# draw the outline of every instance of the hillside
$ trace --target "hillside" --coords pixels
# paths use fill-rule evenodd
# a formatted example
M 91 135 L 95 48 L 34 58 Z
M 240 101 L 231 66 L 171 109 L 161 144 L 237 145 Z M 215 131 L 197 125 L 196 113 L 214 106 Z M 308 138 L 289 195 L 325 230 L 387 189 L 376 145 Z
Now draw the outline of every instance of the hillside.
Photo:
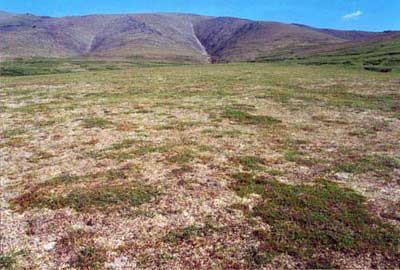
M 329 44 L 342 42 L 345 40 L 316 31 L 293 25 L 273 22 L 257 22 L 231 18 L 216 18 L 200 22 L 197 26 L 197 34 L 200 40 L 208 50 L 212 57 L 217 61 L 234 61 L 253 60 L 257 57 L 266 53 L 284 48 L 301 47 L 315 45 Z
M 194 62 L 206 62 L 208 57 L 193 33 L 193 24 L 206 17 L 193 15 L 171 14 L 100 15 L 96 15 L 77 17 L 66 17 L 60 18 L 38 17 L 30 15 L 13 15 L 1 13 L 0 18 L 0 31 L 2 38 L 0 50 L 3 57 L 26 57 L 31 56 L 54 57 L 96 56 L 103 57 L 140 57 L 154 59 L 187 61 Z
M 363 40 L 376 37 L 384 36 L 386 34 L 383 32 L 377 32 L 357 31 L 352 30 L 348 31 L 341 30 L 327 29 L 322 29 L 311 27 L 306 25 L 298 24 L 294 24 L 294 25 L 305 28 L 305 29 L 309 29 L 323 33 L 342 39 L 350 41 L 354 41 Z
M 276 52 L 264 57 L 257 58 L 257 61 L 275 62 L 278 61 L 293 61 L 301 64 L 316 65 L 336 65 L 361 66 L 367 69 L 380 70 L 395 70 L 400 71 L 400 33 L 396 32 L 387 32 L 375 37 L 364 40 L 351 41 L 347 42 L 316 47 L 300 50 L 296 50 Z
M 190 14 L 168 13 L 105 15 L 92 15 L 55 18 L 28 14 L 13 14 L 5 12 L 0 12 L 0 33 L 2 41 L 0 45 L 0 57 L 5 58 L 28 57 L 56 57 L 128 58 L 166 61 L 198 63 L 244 61 L 253 61 L 266 56 L 275 54 L 285 51 L 301 51 L 311 48 L 319 48 L 334 45 L 383 37 L 386 33 L 380 33 L 356 31 L 343 31 L 328 29 L 319 29 L 303 25 L 273 22 L 255 21 L 236 18 L 220 17 L 210 17 Z

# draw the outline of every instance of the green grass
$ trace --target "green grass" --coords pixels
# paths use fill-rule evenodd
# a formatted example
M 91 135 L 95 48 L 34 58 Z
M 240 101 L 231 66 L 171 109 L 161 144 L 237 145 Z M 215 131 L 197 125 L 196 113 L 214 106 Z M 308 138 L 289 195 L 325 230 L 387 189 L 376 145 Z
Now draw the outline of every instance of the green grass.
M 265 160 L 259 157 L 255 156 L 238 156 L 238 157 L 231 158 L 234 162 L 240 164 L 245 171 L 258 170 L 262 169 L 265 162 Z
M 200 152 L 212 152 L 216 149 L 212 146 L 208 145 L 200 145 L 197 147 Z
M 91 231 L 85 231 L 81 229 L 69 231 L 61 238 L 57 240 L 56 250 L 60 255 L 64 255 L 71 256 L 70 260 L 67 262 L 69 266 L 75 269 L 83 269 L 87 270 L 104 269 L 104 264 L 107 260 L 107 250 L 97 244 L 96 243 L 96 235 Z
M 270 116 L 262 115 L 256 115 L 250 114 L 247 112 L 234 108 L 228 108 L 223 112 L 222 117 L 225 118 L 235 121 L 241 124 L 268 126 L 266 127 L 279 123 L 281 123 L 281 121 Z
M 257 176 L 255 173 L 251 172 L 239 172 L 231 175 L 234 180 L 235 178 L 236 182 L 230 187 L 237 192 L 239 196 L 244 197 L 249 195 L 253 193 L 259 194 L 263 194 L 264 190 L 264 188 L 263 184 L 265 183 L 265 179 L 262 177 Z
M 20 76 L 35 75 L 39 75 L 57 73 L 67 73 L 73 71 L 68 68 L 60 68 L 64 63 L 59 60 L 40 59 L 30 60 L 20 59 L 13 61 L 8 61 L 4 62 L 0 68 L 0 76 Z
M 389 112 L 393 112 L 395 113 L 400 111 L 399 103 L 400 99 L 400 95 L 396 94 L 388 95 L 364 95 L 351 93 L 344 91 L 339 91 L 332 94 L 329 98 L 328 105 L 339 106 L 345 106 L 360 109 L 367 109 L 380 110 Z
M 19 211 L 24 211 L 28 209 L 39 208 L 59 209 L 69 207 L 74 209 L 77 211 L 90 212 L 95 210 L 104 211 L 111 211 L 119 208 L 128 209 L 131 207 L 135 207 L 149 201 L 158 195 L 157 191 L 149 187 L 136 184 L 131 184 L 127 185 L 120 185 L 116 186 L 106 185 L 99 186 L 94 189 L 88 189 L 76 188 L 67 194 L 59 195 L 49 194 L 43 191 L 31 192 L 26 193 L 16 198 L 11 201 L 12 206 Z
M 114 143 L 110 148 L 110 150 L 120 150 L 132 147 L 135 143 L 135 140 L 131 139 L 127 139 L 123 140 L 124 141 L 118 143 Z
M 13 251 L 5 253 L 0 254 L 0 269 L 9 270 L 11 270 L 15 269 L 14 266 L 17 262 L 18 257 L 27 255 L 26 251 L 22 250 L 18 251 Z
M 10 137 L 5 140 L 1 142 L 0 141 L 0 146 L 3 147 L 13 147 L 15 148 L 22 147 L 27 144 L 27 139 L 20 137 Z
M 238 137 L 243 134 L 243 132 L 239 130 L 235 129 L 224 130 L 216 129 L 208 129 L 210 128 L 202 130 L 202 133 L 211 135 L 214 138 L 234 137 Z
M 172 245 L 177 245 L 185 241 L 198 237 L 204 237 L 208 235 L 218 231 L 218 228 L 217 228 L 212 225 L 208 223 L 203 226 L 198 226 L 192 225 L 184 228 L 180 230 L 172 231 L 168 232 L 163 238 L 164 242 L 168 243 Z
M 95 118 L 91 118 L 83 119 L 83 126 L 86 128 L 104 128 L 109 127 L 112 123 L 112 122 L 104 118 L 97 117 Z
M 308 156 L 306 153 L 296 149 L 288 149 L 284 151 L 284 158 L 286 161 L 293 162 L 297 163 L 299 165 L 308 166 L 312 166 L 316 164 L 320 164 L 322 163 L 321 160 L 316 160 L 312 158 L 308 157 Z
M 196 152 L 191 149 L 188 149 L 186 148 L 173 154 L 169 156 L 168 157 L 167 159 L 169 162 L 181 164 L 186 164 L 193 160 L 196 156 Z
M 48 75 L 46 74 L 60 74 L 73 73 L 85 71 L 98 71 L 123 70 L 128 68 L 139 67 L 175 66 L 180 65 L 184 63 L 162 61 L 164 62 L 156 61 L 150 61 L 138 59 L 112 60 L 107 60 L 76 58 L 46 58 L 34 57 L 25 59 L 21 58 L 2 62 L 0 69 L 0 76 L 8 77 L 21 76 Z
M 393 267 L 398 266 L 398 250 L 400 243 L 400 233 L 393 226 L 383 223 L 377 218 L 371 215 L 365 207 L 365 198 L 350 189 L 342 188 L 331 182 L 324 180 L 317 181 L 314 185 L 302 185 L 294 186 L 249 175 L 240 174 L 233 177 L 238 180 L 234 188 L 242 197 L 252 193 L 261 194 L 262 200 L 250 211 L 246 210 L 249 217 L 258 217 L 271 226 L 271 231 L 255 230 L 254 235 L 261 243 L 256 255 L 252 256 L 255 262 L 262 262 L 271 260 L 275 255 L 286 254 L 305 260 L 308 268 L 327 268 L 336 267 L 330 257 L 333 250 L 356 256 L 368 252 L 385 254 L 388 261 Z
M 33 114 L 47 112 L 51 110 L 51 105 L 56 105 L 53 103 L 54 104 L 48 103 L 38 103 L 40 104 L 24 105 L 26 106 L 17 107 L 12 110 L 15 112 L 19 112 L 27 114 Z
M 400 169 L 400 161 L 394 158 L 386 156 L 374 155 L 368 155 L 364 156 L 349 157 L 343 160 L 339 160 L 336 164 L 336 170 L 340 172 L 355 173 L 364 173 L 372 171 L 379 175 L 383 177 L 390 178 L 392 172 L 396 169 Z
M 390 72 L 392 71 L 397 73 L 400 72 L 400 37 L 390 39 L 361 45 L 356 45 L 338 49 L 333 51 L 317 53 L 310 53 L 303 55 L 301 51 L 286 51 L 284 50 L 275 54 L 259 58 L 258 61 L 276 62 L 285 61 L 289 63 L 297 63 L 305 65 L 314 65 L 318 66 L 327 65 L 336 65 L 349 68 L 367 68 L 370 70 L 379 72 L 386 71 Z
M 127 177 L 126 172 L 121 169 L 111 169 L 103 171 L 96 173 L 89 173 L 85 175 L 80 176 L 67 173 L 54 177 L 36 185 L 33 188 L 34 190 L 46 188 L 52 188 L 57 187 L 61 185 L 67 186 L 73 184 L 81 182 L 88 182 L 96 180 L 100 180 L 104 182 L 110 182 L 116 180 L 126 179 Z
M 10 138 L 16 136 L 21 135 L 26 133 L 26 130 L 22 128 L 18 128 L 16 129 L 12 129 L 6 130 L 2 132 L 1 136 L 5 138 Z
M 275 169 L 270 169 L 266 171 L 268 172 L 267 173 L 273 176 L 282 176 L 286 174 L 286 172 L 281 170 Z
M 112 159 L 116 160 L 120 162 L 133 159 L 135 156 L 134 151 L 126 150 L 132 147 L 136 144 L 138 144 L 138 145 L 143 142 L 137 142 L 134 140 L 130 139 L 126 139 L 122 141 L 117 143 L 112 144 L 110 147 L 97 151 L 93 151 L 88 154 L 89 157 L 96 159 Z
M 38 184 L 38 187 L 53 187 L 57 186 L 61 184 L 67 185 L 75 182 L 81 179 L 79 176 L 75 175 L 68 174 L 66 173 L 67 174 L 62 174 L 58 176 L 44 182 L 40 184 Z
M 146 141 L 142 142 L 133 149 L 132 154 L 138 155 L 139 156 L 143 156 L 147 154 L 154 153 L 161 153 L 169 151 L 169 150 L 174 146 L 169 143 L 168 142 L 164 144 L 153 144 L 150 142 L 144 142 Z
M 285 146 L 282 148 L 283 152 L 283 157 L 286 161 L 295 163 L 302 166 L 306 166 L 310 167 L 317 164 L 321 165 L 324 163 L 323 160 L 310 157 L 309 154 L 302 150 L 302 146 L 308 145 L 310 142 L 307 140 L 295 140 L 287 139 L 285 142 Z
M 72 266 L 76 267 L 78 269 L 103 269 L 104 264 L 106 261 L 106 257 L 105 250 L 93 247 L 84 247 L 79 250 L 77 258 L 75 262 L 73 262 Z

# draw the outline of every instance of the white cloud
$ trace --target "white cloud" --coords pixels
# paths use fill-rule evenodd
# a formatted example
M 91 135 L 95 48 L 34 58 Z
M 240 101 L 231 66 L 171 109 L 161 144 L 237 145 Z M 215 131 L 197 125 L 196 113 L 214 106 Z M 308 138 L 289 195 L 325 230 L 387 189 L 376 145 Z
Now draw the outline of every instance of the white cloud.
M 362 17 L 363 13 L 361 10 L 358 10 L 354 12 L 349 14 L 344 15 L 342 18 L 344 21 L 355 20 L 357 20 L 361 15 Z

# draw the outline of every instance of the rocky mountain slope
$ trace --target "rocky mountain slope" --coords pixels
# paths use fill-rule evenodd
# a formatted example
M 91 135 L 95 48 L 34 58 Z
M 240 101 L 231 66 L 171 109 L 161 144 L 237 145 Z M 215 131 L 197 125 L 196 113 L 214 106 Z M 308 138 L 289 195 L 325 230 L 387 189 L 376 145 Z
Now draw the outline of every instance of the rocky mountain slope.
M 254 21 L 236 18 L 218 17 L 211 17 L 189 14 L 167 13 L 142 14 L 96 15 L 55 18 L 44 16 L 37 16 L 30 14 L 14 14 L 0 11 L 0 56 L 4 58 L 27 57 L 37 56 L 44 57 L 95 57 L 118 58 L 133 57 L 156 60 L 204 63 L 208 62 L 245 61 L 253 60 L 276 51 L 310 48 L 379 37 L 383 33 L 378 33 L 355 31 L 342 31 L 326 29 L 318 29 L 301 25 Z

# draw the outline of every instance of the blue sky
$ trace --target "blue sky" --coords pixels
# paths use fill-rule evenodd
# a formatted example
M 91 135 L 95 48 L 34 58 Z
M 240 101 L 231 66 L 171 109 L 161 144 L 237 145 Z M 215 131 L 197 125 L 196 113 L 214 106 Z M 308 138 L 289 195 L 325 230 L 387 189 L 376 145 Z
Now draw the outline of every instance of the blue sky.
M 82 15 L 100 13 L 129 13 L 152 12 L 183 12 L 217 16 L 232 16 L 259 20 L 276 21 L 291 23 L 300 23 L 318 27 L 323 27 L 341 29 L 352 29 L 376 31 L 389 30 L 400 30 L 400 0 L 143 0 L 15 0 L 0 0 L 0 10 L 18 13 L 32 13 L 36 15 L 61 16 L 74 15 Z

